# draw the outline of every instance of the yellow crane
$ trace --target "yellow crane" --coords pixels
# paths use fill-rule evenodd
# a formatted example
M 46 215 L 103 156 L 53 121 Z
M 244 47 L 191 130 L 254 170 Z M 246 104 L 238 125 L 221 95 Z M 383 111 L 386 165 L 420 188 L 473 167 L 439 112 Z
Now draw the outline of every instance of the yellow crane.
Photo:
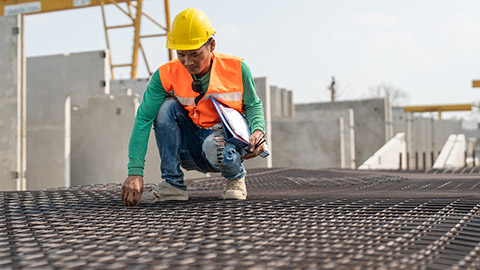
M 473 106 L 472 104 L 454 104 L 452 105 L 435 105 L 413 106 L 407 106 L 403 107 L 403 111 L 408 112 L 438 112 L 439 119 L 441 119 L 441 113 L 444 111 L 471 111 Z
M 100 6 L 102 10 L 103 24 L 105 32 L 106 43 L 107 49 L 111 51 L 110 46 L 108 31 L 113 29 L 126 28 L 133 28 L 134 33 L 133 42 L 133 49 L 132 58 L 130 63 L 112 64 L 112 54 L 110 54 L 109 63 L 110 63 L 112 79 L 115 78 L 114 69 L 121 67 L 131 67 L 131 78 L 137 78 L 138 59 L 139 51 L 141 52 L 148 72 L 152 75 L 152 71 L 149 67 L 145 51 L 140 39 L 166 36 L 170 27 L 169 0 L 164 0 L 165 10 L 165 18 L 166 24 L 163 26 L 150 16 L 142 11 L 143 0 L 138 0 L 134 1 L 128 0 L 0 0 L 0 16 L 8 15 L 21 14 L 28 15 L 67 10 L 89 7 Z M 106 20 L 105 5 L 114 5 L 131 20 L 131 24 L 117 25 L 107 25 Z M 160 32 L 156 34 L 142 36 L 140 32 L 142 17 L 144 17 L 160 28 Z M 173 58 L 171 50 L 168 50 L 169 60 Z

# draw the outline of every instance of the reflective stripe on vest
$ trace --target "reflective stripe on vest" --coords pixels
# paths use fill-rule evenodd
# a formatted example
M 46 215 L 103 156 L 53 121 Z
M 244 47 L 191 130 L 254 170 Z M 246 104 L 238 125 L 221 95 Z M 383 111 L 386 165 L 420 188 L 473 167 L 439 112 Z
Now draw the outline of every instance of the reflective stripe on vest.
M 195 99 L 199 94 L 194 92 L 191 85 L 193 81 L 192 76 L 178 59 L 173 60 L 163 65 L 159 69 L 159 76 L 165 91 L 177 99 L 188 112 L 190 117 L 195 124 L 203 128 L 208 128 L 220 122 L 220 118 L 216 112 L 211 101 L 211 97 L 215 98 L 224 104 L 240 112 L 243 112 L 243 85 L 241 65 L 241 58 L 218 53 L 212 53 L 213 63 L 210 72 L 209 85 L 205 95 L 196 106 Z
M 212 97 L 222 102 L 235 101 L 241 101 L 242 99 L 242 93 L 240 92 L 233 92 L 231 93 L 216 93 L 208 94 L 203 97 L 204 100 L 210 99 Z M 195 106 L 195 98 L 186 98 L 178 96 L 175 92 L 176 91 L 172 91 L 168 93 L 177 99 L 177 101 L 183 105 L 184 106 Z

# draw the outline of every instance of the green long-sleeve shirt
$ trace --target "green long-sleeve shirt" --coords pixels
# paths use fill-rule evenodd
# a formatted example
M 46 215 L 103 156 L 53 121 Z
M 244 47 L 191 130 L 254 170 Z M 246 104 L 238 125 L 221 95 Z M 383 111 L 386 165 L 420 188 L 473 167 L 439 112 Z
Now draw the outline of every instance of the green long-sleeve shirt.
M 161 82 L 158 69 L 154 74 L 153 74 L 144 94 L 142 102 L 138 109 L 129 144 L 129 152 L 128 175 L 143 175 L 143 173 L 149 137 L 153 121 L 158 113 L 160 107 L 169 95 L 165 90 Z M 243 85 L 243 110 L 251 131 L 259 130 L 265 133 L 265 124 L 262 103 L 256 94 L 254 80 L 248 65 L 242 60 L 241 64 Z M 208 89 L 210 72 L 200 79 L 204 90 Z

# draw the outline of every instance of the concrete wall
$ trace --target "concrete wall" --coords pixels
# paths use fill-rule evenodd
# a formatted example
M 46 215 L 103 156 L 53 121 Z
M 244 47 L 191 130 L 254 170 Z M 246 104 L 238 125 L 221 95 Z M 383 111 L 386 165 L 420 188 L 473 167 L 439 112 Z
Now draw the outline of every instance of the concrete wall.
M 348 125 L 352 116 L 348 109 L 343 111 L 339 110 L 333 112 L 327 117 L 302 118 L 288 119 L 278 119 L 273 121 L 273 141 L 272 145 L 274 149 L 273 162 L 273 167 L 287 167 L 310 168 L 314 169 L 323 168 L 341 168 L 343 163 L 346 168 L 354 161 L 350 159 L 350 150 L 354 150 L 354 145 L 351 145 L 350 133 Z M 344 158 L 342 163 L 342 157 Z
M 109 92 L 108 68 L 107 56 L 105 51 L 90 52 L 50 56 L 32 57 L 27 59 L 27 108 L 29 112 L 27 120 L 27 145 L 28 149 L 27 162 L 27 177 L 31 180 L 26 184 L 29 190 L 70 185 L 70 153 L 71 149 L 70 132 L 70 106 L 80 106 L 87 102 L 87 96 L 105 94 Z M 74 97 L 73 104 L 70 97 Z
M 428 117 L 428 114 L 415 114 L 403 112 L 403 108 L 395 108 L 393 111 L 393 122 L 394 132 L 404 132 L 406 135 L 407 147 L 407 151 L 409 154 L 409 165 L 410 169 L 416 168 L 415 153 L 418 152 L 418 164 L 419 168 L 423 168 L 423 153 L 425 153 L 425 162 L 426 168 L 430 168 L 435 160 L 436 160 L 442 148 L 451 134 L 456 134 L 461 132 L 461 122 L 457 120 L 444 120 L 434 119 L 432 116 Z M 431 157 L 433 152 L 433 163 Z
M 129 88 L 130 90 L 132 95 L 138 95 L 141 103 L 141 101 L 144 93 L 149 81 L 149 78 L 141 78 L 137 79 L 120 79 L 110 80 L 110 90 L 112 94 L 125 93 Z
M 139 105 L 139 95 L 119 94 L 113 95 L 90 96 L 88 102 L 80 106 L 72 106 L 72 124 L 71 128 L 72 148 L 72 169 L 71 173 L 72 185 L 80 185 L 104 183 L 122 183 L 127 176 L 128 152 L 128 144 L 135 117 L 136 111 Z M 152 130 L 149 140 L 144 173 L 145 183 L 156 183 L 161 179 L 160 160 L 153 130 Z M 184 171 L 186 179 L 193 178 L 205 177 L 205 174 L 194 171 Z
M 346 101 L 330 103 L 297 104 L 295 107 L 295 116 L 291 121 L 293 123 L 300 121 L 308 122 L 308 120 L 315 121 L 320 121 L 316 119 L 331 119 L 333 114 L 339 111 L 344 112 L 350 108 L 354 110 L 354 126 L 355 134 L 354 138 L 355 156 L 355 161 L 357 166 L 365 161 L 389 140 L 387 131 L 388 117 L 385 99 L 365 99 L 367 100 Z M 322 127 L 318 129 L 318 134 L 314 134 L 309 138 L 304 138 L 303 144 L 310 144 L 313 140 L 317 140 L 323 136 L 321 133 L 330 134 L 332 128 L 326 122 Z M 325 152 L 310 151 L 303 153 L 307 158 L 318 158 L 318 155 L 334 156 L 334 152 Z M 328 136 L 320 143 L 327 144 L 331 142 Z M 303 132 L 303 130 L 298 128 L 297 133 Z M 277 164 L 274 157 L 274 167 Z M 296 153 L 291 153 L 291 155 L 299 155 Z M 277 132 L 274 125 L 273 130 Z M 326 164 L 321 167 L 325 168 Z M 295 165 L 300 166 L 301 164 Z
M 24 70 L 25 66 L 23 44 L 23 19 L 20 15 L 0 17 L 0 125 L 0 190 L 25 190 L 25 92 L 25 83 Z
M 71 186 L 102 183 L 118 183 L 124 180 L 126 176 L 126 165 L 128 162 L 128 149 L 129 131 L 131 131 L 133 120 L 138 103 L 138 97 L 130 95 L 118 96 L 100 95 L 102 96 L 93 96 L 89 98 L 86 106 L 72 106 L 71 117 L 72 115 L 71 136 L 72 146 L 71 165 Z
M 259 78 L 255 78 L 256 91 L 258 96 L 263 104 L 263 110 L 265 118 L 266 124 L 265 122 L 267 144 L 269 145 L 271 155 L 265 158 L 258 157 L 245 161 L 244 165 L 247 170 L 251 168 L 272 167 L 273 161 L 272 157 L 274 151 L 272 143 L 272 114 L 271 112 L 272 108 L 271 95 L 271 91 L 269 81 L 267 77 L 263 77 Z

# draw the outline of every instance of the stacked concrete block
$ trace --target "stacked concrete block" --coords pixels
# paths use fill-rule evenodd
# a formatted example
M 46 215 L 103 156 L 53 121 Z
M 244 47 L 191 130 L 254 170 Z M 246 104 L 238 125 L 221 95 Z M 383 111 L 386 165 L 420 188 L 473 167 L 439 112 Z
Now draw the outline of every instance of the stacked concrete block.
M 270 86 L 271 96 L 271 103 L 272 119 L 289 118 L 294 117 L 295 109 L 293 102 L 293 92 L 284 88 L 280 88 L 276 86 Z
M 20 15 L 0 17 L 0 125 L 0 190 L 25 190 L 25 119 L 26 115 L 25 106 L 25 80 L 23 40 L 23 20 Z
M 27 120 L 27 177 L 36 181 L 28 181 L 27 186 L 28 190 L 66 186 L 70 186 L 71 178 L 70 169 L 71 141 L 70 134 L 71 121 L 70 106 L 81 106 L 86 103 L 89 95 L 97 95 L 108 94 L 109 88 L 107 55 L 105 51 L 96 51 L 81 53 L 35 57 L 27 58 L 27 108 L 29 112 Z

